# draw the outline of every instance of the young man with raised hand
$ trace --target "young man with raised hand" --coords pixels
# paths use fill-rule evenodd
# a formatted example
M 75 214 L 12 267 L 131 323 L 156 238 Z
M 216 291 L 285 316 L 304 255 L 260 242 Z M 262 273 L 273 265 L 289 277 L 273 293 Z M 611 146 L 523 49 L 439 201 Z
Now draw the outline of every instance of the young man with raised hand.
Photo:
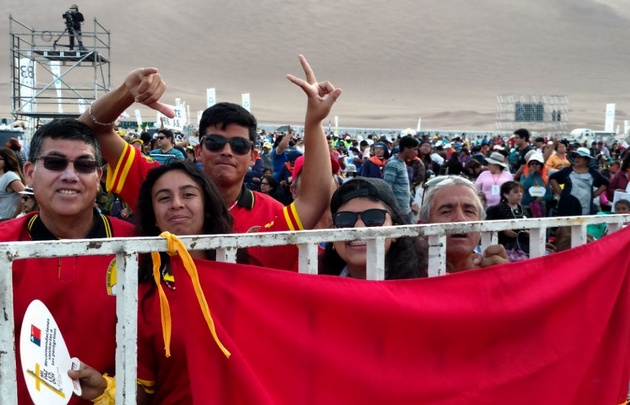
M 200 144 L 195 147 L 196 160 L 202 163 L 205 172 L 218 187 L 227 206 L 234 217 L 234 230 L 239 233 L 248 232 L 312 229 L 328 207 L 331 194 L 320 190 L 330 190 L 330 161 L 327 142 L 321 123 L 327 116 L 341 91 L 328 82 L 317 82 L 315 75 L 305 58 L 301 54 L 299 58 L 307 80 L 289 74 L 287 78 L 305 92 L 308 100 L 305 121 L 304 139 L 306 154 L 302 175 L 303 191 L 295 202 L 286 207 L 270 197 L 247 189 L 243 182 L 248 169 L 254 162 L 254 148 L 257 138 L 255 117 L 238 105 L 230 103 L 220 103 L 204 111 L 199 126 Z M 119 195 L 134 209 L 138 198 L 137 191 L 147 172 L 156 164 L 147 161 L 115 133 L 112 122 L 127 108 L 135 102 L 144 104 L 169 116 L 173 116 L 173 110 L 159 101 L 166 88 L 156 68 L 142 68 L 131 71 L 123 84 L 95 101 L 79 119 L 92 128 L 110 167 L 107 176 L 107 189 Z M 250 250 L 250 254 L 265 266 L 284 269 L 294 269 L 296 264 L 297 249 L 293 248 L 291 255 L 261 255 L 258 250 Z

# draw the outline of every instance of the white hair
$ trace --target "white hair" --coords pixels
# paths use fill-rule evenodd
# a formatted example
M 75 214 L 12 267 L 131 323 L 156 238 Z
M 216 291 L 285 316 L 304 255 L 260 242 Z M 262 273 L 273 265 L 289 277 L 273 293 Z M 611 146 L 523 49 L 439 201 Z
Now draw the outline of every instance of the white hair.
M 486 213 L 482 203 L 478 195 L 478 190 L 475 184 L 463 177 L 451 175 L 449 176 L 439 176 L 430 180 L 425 183 L 426 190 L 425 188 L 424 200 L 419 212 L 420 220 L 424 223 L 429 223 L 431 207 L 435 193 L 442 188 L 451 186 L 460 185 L 467 187 L 473 192 L 477 206 L 479 210 L 479 220 L 485 219 Z

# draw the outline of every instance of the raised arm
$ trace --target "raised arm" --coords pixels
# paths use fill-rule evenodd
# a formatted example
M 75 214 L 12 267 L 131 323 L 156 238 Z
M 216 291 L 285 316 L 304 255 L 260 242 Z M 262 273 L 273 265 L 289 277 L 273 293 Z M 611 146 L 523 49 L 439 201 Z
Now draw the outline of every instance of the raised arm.
M 274 153 L 277 155 L 281 155 L 287 149 L 292 136 L 292 130 L 290 125 L 289 124 L 287 133 L 279 143 L 277 147 L 275 148 Z
M 286 77 L 302 89 L 307 96 L 307 107 L 305 119 L 304 138 L 305 157 L 302 172 L 300 176 L 300 193 L 295 202 L 296 209 L 305 228 L 309 229 L 315 226 L 329 205 L 331 196 L 332 170 L 326 137 L 321 123 L 328 115 L 334 103 L 341 93 L 341 89 L 337 89 L 329 82 L 318 82 L 313 71 L 303 55 L 299 55 L 299 59 L 305 74 L 306 81 L 290 74 Z
M 114 168 L 124 150 L 125 142 L 114 130 L 114 122 L 123 112 L 135 102 L 144 104 L 170 117 L 174 117 L 174 110 L 158 101 L 165 90 L 165 84 L 162 80 L 156 68 L 140 68 L 129 73 L 124 83 L 113 90 L 105 94 L 92 103 L 87 111 L 82 114 L 79 120 L 91 127 L 100 145 L 104 159 Z

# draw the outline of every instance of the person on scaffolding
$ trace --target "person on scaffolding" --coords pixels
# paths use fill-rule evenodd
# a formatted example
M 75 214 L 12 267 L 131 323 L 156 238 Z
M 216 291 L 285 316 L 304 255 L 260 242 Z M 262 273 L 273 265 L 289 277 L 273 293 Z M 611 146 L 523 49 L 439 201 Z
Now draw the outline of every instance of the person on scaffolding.
M 84 17 L 82 13 L 80 13 L 77 5 L 74 4 L 61 16 L 65 19 L 66 29 L 68 31 L 69 39 L 69 49 L 74 50 L 75 38 L 76 37 L 79 46 L 79 50 L 83 50 L 87 49 L 83 45 L 82 40 L 81 25 L 84 21 Z

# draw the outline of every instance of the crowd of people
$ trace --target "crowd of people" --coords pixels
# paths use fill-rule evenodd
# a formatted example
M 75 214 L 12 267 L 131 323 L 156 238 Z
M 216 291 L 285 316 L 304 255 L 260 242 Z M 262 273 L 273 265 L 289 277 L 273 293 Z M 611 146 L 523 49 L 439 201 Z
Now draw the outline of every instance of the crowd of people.
M 121 85 L 96 100 L 78 120 L 60 119 L 40 127 L 32 138 L 28 158 L 22 164 L 12 148 L 0 148 L 0 215 L 4 219 L 18 218 L 0 223 L 0 241 L 72 239 L 158 235 L 166 231 L 176 235 L 217 234 L 440 223 L 565 215 L 588 215 L 611 208 L 609 184 L 625 192 L 630 170 L 630 154 L 612 145 L 609 153 L 555 139 L 531 140 L 529 131 L 519 128 L 510 139 L 467 138 L 437 139 L 424 135 L 359 139 L 325 133 L 322 124 L 342 91 L 328 82 L 319 82 L 305 58 L 299 57 L 306 79 L 288 74 L 288 79 L 305 93 L 307 102 L 304 132 L 296 133 L 289 126 L 285 134 L 258 131 L 256 117 L 239 105 L 221 102 L 203 111 L 197 133 L 179 143 L 171 129 L 161 128 L 154 134 L 119 134 L 114 121 L 136 101 L 171 117 L 174 111 L 159 101 L 166 88 L 156 68 L 132 70 Z M 26 306 L 34 299 L 43 300 L 64 330 L 69 351 L 84 361 L 80 370 L 70 374 L 84 383 L 83 399 L 100 401 L 110 396 L 114 381 L 106 375 L 114 372 L 115 330 L 115 300 L 101 285 L 114 257 L 23 259 L 14 264 L 15 328 L 19 331 Z M 178 334 L 185 333 L 185 324 L 172 327 L 172 341 L 163 334 L 161 297 L 175 294 L 175 283 L 170 270 L 172 257 L 165 253 L 155 256 L 144 254 L 140 256 L 138 403 L 190 403 L 184 351 Z M 499 243 L 480 251 L 480 233 L 448 235 L 446 251 L 447 272 L 452 273 L 507 263 L 515 249 L 528 253 L 527 231 L 510 230 L 500 233 Z M 401 279 L 427 277 L 427 242 L 422 238 L 407 237 L 385 241 L 385 279 Z M 320 248 L 320 274 L 366 279 L 367 243 L 361 240 L 329 242 Z M 239 250 L 236 262 L 283 270 L 297 271 L 298 249 L 293 246 Z M 191 251 L 194 260 L 215 260 L 215 251 Z M 621 198 L 613 208 L 618 212 L 629 212 L 630 202 Z M 18 380 L 18 396 L 21 404 L 28 396 L 23 379 Z M 167 344 L 173 356 L 161 354 Z

